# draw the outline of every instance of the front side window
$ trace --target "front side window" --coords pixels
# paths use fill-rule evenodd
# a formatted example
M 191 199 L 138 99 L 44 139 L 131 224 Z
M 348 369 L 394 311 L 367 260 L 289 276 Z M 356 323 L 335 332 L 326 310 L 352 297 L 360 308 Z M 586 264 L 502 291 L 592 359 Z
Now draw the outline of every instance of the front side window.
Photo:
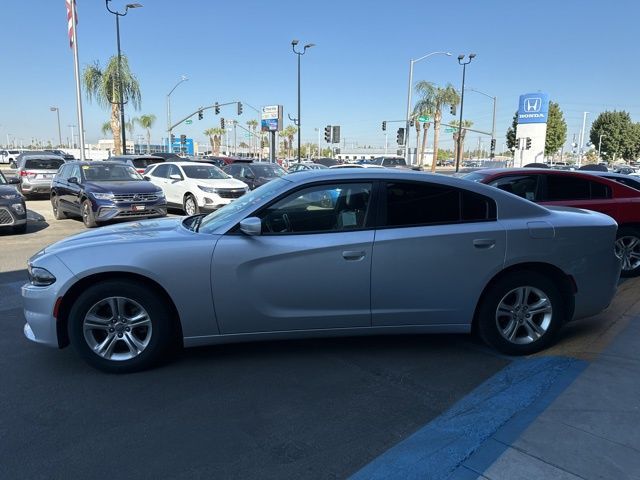
M 151 174 L 153 177 L 164 178 L 168 178 L 169 166 L 170 165 L 162 164 L 153 169 L 153 170 Z
M 188 178 L 201 179 L 226 179 L 227 175 L 218 168 L 214 166 L 210 165 L 195 166 L 191 165 L 185 165 L 181 167 Z
M 181 172 L 177 165 L 170 165 L 169 168 L 169 176 L 178 175 L 182 180 L 183 176 Z
M 538 190 L 538 175 L 520 175 L 516 176 L 509 176 L 500 178 L 490 182 L 489 184 L 493 186 L 531 201 L 540 201 Z
M 384 210 L 386 210 L 382 223 L 383 226 L 392 227 L 403 227 L 448 224 L 466 222 L 488 221 L 496 219 L 496 205 L 492 199 L 476 193 L 448 186 L 428 183 L 406 182 L 386 183 L 386 202 Z
M 264 234 L 335 232 L 366 228 L 372 189 L 372 183 L 345 183 L 343 184 L 319 185 L 299 190 L 278 201 L 265 209 L 259 216 L 262 220 Z

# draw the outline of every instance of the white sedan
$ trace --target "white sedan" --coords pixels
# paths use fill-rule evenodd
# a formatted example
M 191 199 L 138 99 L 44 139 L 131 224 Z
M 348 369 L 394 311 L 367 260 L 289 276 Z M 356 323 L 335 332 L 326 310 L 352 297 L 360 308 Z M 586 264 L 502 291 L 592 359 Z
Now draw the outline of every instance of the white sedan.
M 162 188 L 165 194 L 168 206 L 182 209 L 188 215 L 194 215 L 204 211 L 213 211 L 240 197 L 249 191 L 247 184 L 228 175 L 215 166 L 198 162 L 179 161 L 181 162 L 165 162 L 152 165 L 144 174 L 145 179 Z

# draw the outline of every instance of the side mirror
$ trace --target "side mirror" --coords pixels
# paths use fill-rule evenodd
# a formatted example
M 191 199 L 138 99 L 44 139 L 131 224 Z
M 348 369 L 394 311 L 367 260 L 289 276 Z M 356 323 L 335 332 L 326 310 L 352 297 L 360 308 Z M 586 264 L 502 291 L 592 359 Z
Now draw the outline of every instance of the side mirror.
M 11 177 L 7 179 L 7 183 L 10 184 L 20 184 L 20 179 L 17 177 Z
M 144 174 L 143 179 L 149 181 L 151 179 L 150 176 L 146 175 L 145 176 Z
M 168 177 L 172 180 L 174 180 L 178 181 L 182 180 L 182 179 L 181 175 L 177 174 L 172 174 Z
M 240 230 L 245 234 L 251 236 L 256 236 L 261 234 L 262 227 L 262 223 L 260 219 L 256 217 L 248 217 L 240 222 Z
M 246 173 L 244 176 L 244 178 L 251 180 L 255 179 L 255 175 L 254 177 L 253 173 Z
M 72 184 L 78 184 L 79 182 L 77 177 L 70 177 L 67 181 Z

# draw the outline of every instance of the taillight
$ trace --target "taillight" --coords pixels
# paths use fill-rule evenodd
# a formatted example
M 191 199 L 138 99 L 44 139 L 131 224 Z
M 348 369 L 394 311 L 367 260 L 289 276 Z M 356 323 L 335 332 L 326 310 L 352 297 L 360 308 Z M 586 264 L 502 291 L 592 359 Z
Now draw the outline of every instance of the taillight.
M 137 172 L 141 174 L 145 172 L 146 169 L 137 169 Z
M 20 174 L 20 176 L 31 178 L 35 178 L 37 175 L 36 173 L 27 171 L 21 171 Z

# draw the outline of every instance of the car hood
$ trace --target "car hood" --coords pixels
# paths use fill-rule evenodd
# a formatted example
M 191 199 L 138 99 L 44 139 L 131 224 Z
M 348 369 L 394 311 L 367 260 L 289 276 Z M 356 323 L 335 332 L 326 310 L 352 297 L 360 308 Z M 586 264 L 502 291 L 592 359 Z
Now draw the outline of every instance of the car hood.
M 184 217 L 153 219 L 106 226 L 84 232 L 64 239 L 48 246 L 40 253 L 52 253 L 57 254 L 67 250 L 76 250 L 87 246 L 96 247 L 106 243 L 114 244 L 113 242 L 146 244 L 144 248 L 154 248 L 149 243 L 155 240 L 168 240 L 181 238 L 186 233 L 191 233 L 180 225 Z
M 110 193 L 153 193 L 161 191 L 159 187 L 147 181 L 116 181 L 110 182 L 103 181 L 99 182 L 88 182 L 84 183 L 85 189 L 91 192 Z
M 0 195 L 6 195 L 15 194 L 21 197 L 16 188 L 14 185 L 0 185 Z
M 243 182 L 234 178 L 230 178 L 226 179 L 197 179 L 196 182 L 201 185 L 216 188 L 242 189 L 247 187 L 246 183 Z

